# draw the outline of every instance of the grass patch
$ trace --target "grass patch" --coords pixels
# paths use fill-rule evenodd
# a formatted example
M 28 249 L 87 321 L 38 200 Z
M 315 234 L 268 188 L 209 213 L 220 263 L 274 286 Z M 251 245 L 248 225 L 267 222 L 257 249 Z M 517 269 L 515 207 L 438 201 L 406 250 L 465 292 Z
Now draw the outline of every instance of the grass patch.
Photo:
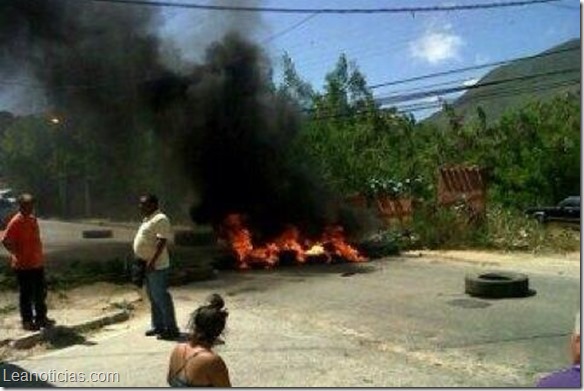
M 434 249 L 481 249 L 505 251 L 526 251 L 536 253 L 544 252 L 565 253 L 580 250 L 580 233 L 579 226 L 575 225 L 555 224 L 555 223 L 543 225 L 519 212 L 515 212 L 496 207 L 489 208 L 483 220 L 479 222 L 469 222 L 467 217 L 461 209 L 451 208 L 435 208 L 431 206 L 423 206 L 415 212 L 410 236 L 400 238 L 400 247 L 404 249 L 419 249 L 423 248 Z
M 67 291 L 80 286 L 101 282 L 105 282 L 119 285 L 130 283 L 129 264 L 130 259 L 116 258 L 102 261 L 92 261 L 72 260 L 58 266 L 46 268 L 46 278 L 49 290 L 60 295 L 65 295 Z M 171 255 L 171 277 L 179 273 L 184 281 L 201 279 L 202 277 L 192 278 L 188 275 L 184 275 L 184 270 L 189 269 L 192 276 L 199 270 L 203 272 L 210 268 L 207 264 L 201 263 L 196 255 L 175 255 Z M 17 290 L 17 283 L 15 275 L 8 264 L 0 264 L 0 290 Z
M 125 260 L 119 259 L 111 259 L 113 260 L 87 262 L 79 261 L 74 261 L 68 262 L 66 266 L 61 267 L 58 269 L 45 269 L 48 286 L 49 290 L 54 291 L 60 294 L 64 294 L 63 292 L 82 285 L 98 282 L 108 282 L 122 284 L 128 281 Z M 14 272 L 8 265 L 4 264 L 0 266 L 0 290 L 13 290 L 17 289 L 17 280 Z
M 563 253 L 577 251 L 580 249 L 580 229 L 579 225 L 562 224 L 558 223 L 540 224 L 534 219 L 529 218 L 522 214 L 504 210 L 500 208 L 493 208 L 487 215 L 487 243 L 490 248 L 509 251 L 520 250 L 534 252 L 556 252 Z
M 100 261 L 71 261 L 66 268 L 54 270 L 47 270 L 47 280 L 50 290 L 57 291 L 66 291 L 82 285 L 92 284 L 98 282 L 107 282 L 117 284 L 123 284 L 128 282 L 129 278 L 125 259 L 115 259 Z

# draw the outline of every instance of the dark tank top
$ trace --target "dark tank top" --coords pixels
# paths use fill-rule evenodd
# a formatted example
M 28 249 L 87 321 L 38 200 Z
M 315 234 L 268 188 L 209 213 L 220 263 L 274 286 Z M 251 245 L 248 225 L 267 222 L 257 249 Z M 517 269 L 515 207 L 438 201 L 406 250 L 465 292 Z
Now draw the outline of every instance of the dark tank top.
M 175 374 L 171 376 L 168 382 L 169 386 L 174 387 L 186 388 L 187 387 L 213 387 L 213 384 L 205 385 L 196 385 L 190 384 L 184 375 L 184 370 L 190 360 L 197 356 L 201 352 L 197 352 L 188 358 Z

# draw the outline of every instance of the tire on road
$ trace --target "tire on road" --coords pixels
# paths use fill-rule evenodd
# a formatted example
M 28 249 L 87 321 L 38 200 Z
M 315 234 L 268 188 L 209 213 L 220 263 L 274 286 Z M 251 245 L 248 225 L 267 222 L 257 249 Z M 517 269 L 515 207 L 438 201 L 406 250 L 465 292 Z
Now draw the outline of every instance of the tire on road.
M 533 294 L 529 289 L 529 278 L 524 274 L 505 271 L 493 271 L 491 272 L 486 272 L 470 274 L 465 277 L 465 293 L 475 297 L 492 298 L 502 298 L 525 297 Z
M 109 229 L 98 229 L 94 230 L 86 230 L 82 231 L 82 237 L 86 239 L 95 239 L 112 238 L 113 236 L 113 231 Z

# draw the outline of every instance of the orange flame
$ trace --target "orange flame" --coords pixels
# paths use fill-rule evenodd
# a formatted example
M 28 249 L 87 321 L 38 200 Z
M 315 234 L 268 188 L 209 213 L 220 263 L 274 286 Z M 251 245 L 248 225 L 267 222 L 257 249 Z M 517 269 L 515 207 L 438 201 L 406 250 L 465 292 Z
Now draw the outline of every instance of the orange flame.
M 363 256 L 361 256 L 357 250 L 345 242 L 345 238 L 343 226 L 336 226 L 331 226 L 326 229 L 323 235 L 323 239 L 322 239 L 324 243 L 329 243 L 333 253 L 335 255 L 352 262 L 362 262 L 366 260 Z
M 301 234 L 297 227 L 290 225 L 274 240 L 260 246 L 254 245 L 251 232 L 246 226 L 242 215 L 236 214 L 230 214 L 225 219 L 221 227 L 219 234 L 226 242 L 238 263 L 237 267 L 242 270 L 249 269 L 252 265 L 256 265 L 271 268 L 277 265 L 283 252 L 292 253 L 297 263 L 305 263 L 308 257 L 323 257 L 329 262 L 336 256 L 351 262 L 362 262 L 367 260 L 358 251 L 346 242 L 343 227 L 339 226 L 331 226 L 326 228 L 319 241 L 313 242 L 303 239 Z

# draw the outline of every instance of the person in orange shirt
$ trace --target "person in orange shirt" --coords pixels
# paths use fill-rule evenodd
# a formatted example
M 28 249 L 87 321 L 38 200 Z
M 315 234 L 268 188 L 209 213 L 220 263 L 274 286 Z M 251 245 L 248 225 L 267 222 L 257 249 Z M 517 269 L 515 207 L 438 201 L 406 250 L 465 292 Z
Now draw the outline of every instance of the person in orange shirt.
M 11 265 L 16 275 L 19 287 L 19 303 L 23 329 L 30 331 L 52 326 L 55 322 L 47 317 L 47 310 L 46 301 L 47 291 L 45 278 L 42 246 L 37 218 L 33 215 L 35 198 L 29 194 L 23 194 L 18 198 L 19 210 L 9 222 L 5 231 L 2 243 L 11 254 Z

